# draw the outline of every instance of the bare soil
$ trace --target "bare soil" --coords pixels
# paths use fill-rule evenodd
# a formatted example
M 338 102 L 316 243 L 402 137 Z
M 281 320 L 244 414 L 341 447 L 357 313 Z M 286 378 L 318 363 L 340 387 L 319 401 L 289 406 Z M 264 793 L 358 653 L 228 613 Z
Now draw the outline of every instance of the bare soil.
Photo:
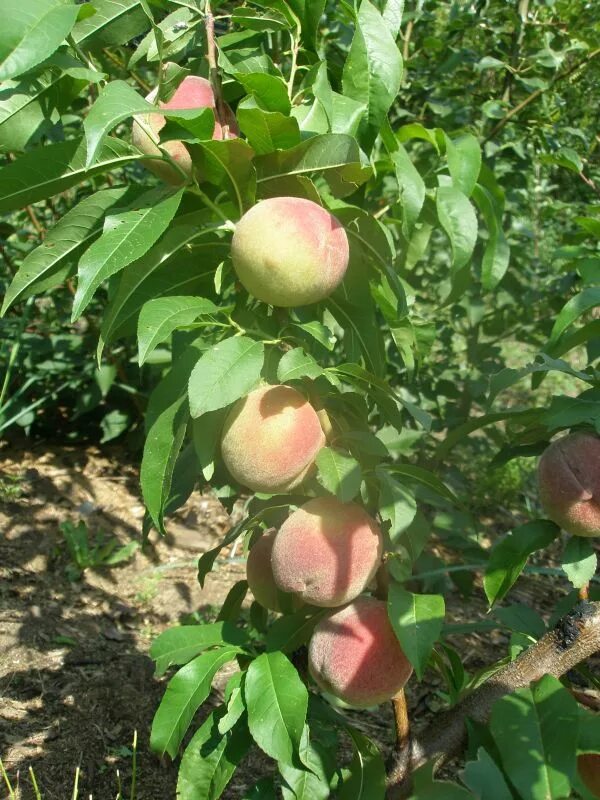
M 75 767 L 80 766 L 79 797 L 113 800 L 117 793 L 117 770 L 127 797 L 131 778 L 131 745 L 135 729 L 138 733 L 137 800 L 168 800 L 175 799 L 177 764 L 162 763 L 148 751 L 150 724 L 167 680 L 155 678 L 148 652 L 152 638 L 192 612 L 207 620 L 213 619 L 232 584 L 245 574 L 242 559 L 222 558 L 201 591 L 196 579 L 197 556 L 214 546 L 231 524 L 227 514 L 213 497 L 196 493 L 171 521 L 169 537 L 153 541 L 124 566 L 85 571 L 81 581 L 69 581 L 66 571 L 69 561 L 59 523 L 84 519 L 92 533 L 101 529 L 125 543 L 139 538 L 144 511 L 139 492 L 137 468 L 119 448 L 60 448 L 0 452 L 0 476 L 19 476 L 15 496 L 0 503 L 0 754 L 20 800 L 34 798 L 28 770 L 32 766 L 44 800 L 65 800 L 71 797 Z M 496 630 L 485 636 L 470 634 L 455 641 L 470 671 L 506 655 L 507 635 Z M 422 727 L 443 704 L 434 675 L 423 683 L 411 685 L 408 696 L 413 726 Z M 257 754 L 247 760 L 223 795 L 226 800 L 238 800 L 271 765 Z M 477 590 L 467 602 L 454 593 L 448 597 L 448 622 L 481 620 L 487 611 L 481 590 Z M 377 714 L 352 714 L 354 722 L 386 749 L 391 744 L 391 711 L 384 706 Z M 541 578 L 522 580 L 510 600 L 526 602 L 542 611 L 550 593 Z M 227 676 L 221 675 L 211 701 L 218 699 Z M 199 723 L 210 710 L 205 706 L 198 714 Z

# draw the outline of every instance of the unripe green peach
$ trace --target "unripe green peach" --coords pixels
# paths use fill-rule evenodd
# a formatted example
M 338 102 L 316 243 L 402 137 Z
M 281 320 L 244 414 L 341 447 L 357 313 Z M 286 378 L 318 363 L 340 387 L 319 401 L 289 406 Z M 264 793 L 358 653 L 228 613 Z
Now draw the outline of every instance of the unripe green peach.
M 578 772 L 583 782 L 588 789 L 595 797 L 600 798 L 600 754 L 588 754 L 579 755 L 577 761 Z
M 575 432 L 553 442 L 543 453 L 538 466 L 538 478 L 540 499 L 546 515 L 570 534 L 587 537 L 600 536 L 600 438 L 592 434 L 584 432 Z
M 383 551 L 383 539 L 378 524 L 356 503 L 342 503 L 334 497 L 321 497 L 310 500 L 290 515 L 280 528 L 273 547 L 272 565 L 275 582 L 283 591 L 293 593 L 307 603 L 324 607 L 336 607 L 353 600 L 367 587 L 377 571 Z
M 273 493 L 285 492 L 299 485 L 313 468 L 316 455 L 326 442 L 317 414 L 305 398 L 296 390 L 288 386 L 265 386 L 255 390 L 235 404 L 226 419 L 221 445 L 221 451 L 224 462 L 230 473 L 238 482 L 254 491 Z
M 272 528 L 262 534 L 259 539 L 255 541 L 247 557 L 246 569 L 248 585 L 256 601 L 266 608 L 277 612 L 292 611 L 300 605 L 296 599 L 280 590 L 274 580 L 271 564 L 271 556 L 276 533 L 276 529 Z
M 313 201 L 295 197 L 274 197 L 259 202 L 243 215 L 237 225 L 232 241 L 232 260 L 239 279 L 249 293 L 260 300 L 275 306 L 289 307 L 306 305 L 325 299 L 341 282 L 348 266 L 349 254 L 348 240 L 344 228 L 329 212 Z
M 388 618 L 386 603 L 371 597 L 360 596 L 352 603 L 337 611 L 317 624 L 309 645 L 309 666 L 310 674 L 321 689 L 334 695 L 354 707 L 363 708 L 376 705 L 391 699 L 404 687 L 412 672 L 412 668 L 397 639 Z
M 159 108 L 168 109 L 180 109 L 215 108 L 215 99 L 210 82 L 203 77 L 190 75 L 185 77 L 169 100 L 159 104 Z M 158 145 L 162 128 L 166 125 L 166 118 L 159 112 L 135 116 L 132 129 L 132 143 L 146 155 L 161 155 Z M 189 178 L 192 174 L 192 160 L 184 143 L 178 140 L 172 140 L 161 145 Z M 163 161 L 149 160 L 143 162 L 149 170 L 166 182 L 177 185 L 183 181 L 182 175 L 174 167 Z M 220 139 L 235 137 L 239 132 L 235 118 L 230 108 L 226 105 L 227 121 L 227 130 L 216 120 L 212 139 Z M 157 89 L 153 89 L 146 98 L 150 103 L 155 101 Z

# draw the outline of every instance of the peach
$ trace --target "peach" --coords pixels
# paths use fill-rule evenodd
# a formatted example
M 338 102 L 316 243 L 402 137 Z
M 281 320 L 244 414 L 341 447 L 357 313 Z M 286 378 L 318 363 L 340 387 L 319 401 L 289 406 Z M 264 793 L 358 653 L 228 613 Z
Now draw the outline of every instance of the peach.
M 388 618 L 386 603 L 371 597 L 360 596 L 354 602 L 335 612 L 317 624 L 309 645 L 309 670 L 314 680 L 321 689 L 334 695 L 352 706 L 363 708 L 376 705 L 392 698 L 404 687 L 412 672 L 412 667 L 401 648 Z
M 175 110 L 176 109 L 215 108 L 215 99 L 210 82 L 203 77 L 190 75 L 184 78 L 168 102 L 159 104 L 160 108 Z M 160 155 L 158 144 L 160 140 L 160 132 L 166 124 L 166 118 L 157 112 L 135 116 L 132 129 L 132 143 L 146 155 Z M 167 141 L 162 146 L 188 177 L 192 177 L 192 159 L 183 141 Z M 175 168 L 167 163 L 153 160 L 144 162 L 147 168 L 166 182 L 177 185 L 182 182 L 182 176 Z M 212 139 L 220 140 L 237 136 L 239 132 L 233 111 L 226 105 L 228 130 L 224 130 L 223 126 L 216 120 Z M 154 102 L 157 92 L 156 88 L 145 97 L 150 102 Z
M 541 504 L 548 517 L 570 534 L 587 537 L 600 536 L 600 438 L 590 433 L 576 432 L 556 440 L 545 450 L 540 459 L 538 467 L 538 479 Z
M 282 307 L 302 306 L 320 301 L 329 295 L 341 282 L 348 266 L 349 250 L 347 235 L 342 225 L 329 212 L 313 201 L 295 197 L 275 197 L 260 201 L 242 216 L 233 235 L 231 251 L 234 266 L 239 279 L 248 292 L 263 302 Z
M 225 420 L 224 431 L 221 444 L 221 453 L 226 466 L 231 474 L 238 482 L 254 491 L 273 493 L 285 492 L 299 485 L 313 468 L 316 455 L 325 443 L 325 437 L 317 415 L 310 403 L 296 390 L 286 385 L 274 386 L 269 385 L 255 390 L 235 404 Z
M 280 591 L 274 580 L 271 564 L 271 556 L 276 533 L 276 529 L 272 528 L 265 532 L 261 536 L 253 545 L 247 557 L 246 569 L 248 585 L 256 601 L 266 608 L 277 612 L 290 611 L 300 606 L 294 598 Z
M 587 754 L 579 755 L 577 759 L 578 772 L 584 784 L 595 797 L 600 798 L 600 754 L 595 754 L 589 753 Z
M 272 565 L 275 581 L 282 591 L 293 593 L 309 604 L 324 607 L 336 607 L 353 600 L 365 589 L 374 576 L 380 563 L 383 549 L 383 539 L 378 524 L 356 503 L 345 504 L 333 497 L 320 497 L 308 501 L 288 517 L 279 530 L 273 548 Z

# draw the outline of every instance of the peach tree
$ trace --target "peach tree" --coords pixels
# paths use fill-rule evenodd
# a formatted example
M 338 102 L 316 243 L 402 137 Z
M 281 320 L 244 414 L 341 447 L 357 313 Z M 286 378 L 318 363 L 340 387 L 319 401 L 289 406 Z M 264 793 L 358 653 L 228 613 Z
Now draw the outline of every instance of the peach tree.
M 478 123 L 468 97 L 458 99 L 464 118 L 435 124 L 409 100 L 429 91 L 416 65 L 413 89 L 403 63 L 416 25 L 426 28 L 418 52 L 434 60 L 480 11 L 445 2 L 436 20 L 433 3 L 303 0 L 237 3 L 202 0 L 9 0 L 0 35 L 0 211 L 27 210 L 44 240 L 24 256 L 5 294 L 3 310 L 22 313 L 30 298 L 65 285 L 72 294 L 72 325 L 81 324 L 92 302 L 103 304 L 96 360 L 110 359 L 133 337 L 141 370 L 159 364 L 160 377 L 147 400 L 141 486 L 147 511 L 143 534 L 164 534 L 170 516 L 207 483 L 238 521 L 197 564 L 200 585 L 232 548 L 246 556 L 246 578 L 232 586 L 215 622 L 174 626 L 159 636 L 150 650 L 159 676 L 175 668 L 153 722 L 150 745 L 161 757 L 180 758 L 178 796 L 185 800 L 218 799 L 251 748 L 258 748 L 278 766 L 246 789 L 249 798 L 376 800 L 383 797 L 450 798 L 551 798 L 599 796 L 600 718 L 578 703 L 572 675 L 599 687 L 584 661 L 600 649 L 600 605 L 595 598 L 593 537 L 600 535 L 600 424 L 597 368 L 598 222 L 581 213 L 570 286 L 544 295 L 544 309 L 558 305 L 550 326 L 529 327 L 526 290 L 511 269 L 511 244 L 505 232 L 503 130 L 518 110 L 486 105 Z M 491 430 L 497 464 L 542 453 L 555 433 L 572 431 L 545 450 L 538 479 L 546 519 L 535 514 L 503 536 L 483 537 L 451 455 L 472 433 Z M 469 675 L 455 641 L 460 630 L 445 620 L 446 575 L 468 596 L 476 577 L 510 643 L 508 657 Z M 573 584 L 550 626 L 531 608 L 502 604 L 532 555 L 550 546 L 559 556 L 558 573 Z M 533 395 L 548 372 L 563 374 L 585 388 L 577 396 L 554 396 L 549 407 L 507 407 L 496 399 L 529 376 Z M 413 734 L 403 687 L 428 673 L 443 683 L 444 713 Z M 352 711 L 390 702 L 394 742 L 374 743 Z M 539 354 L 522 369 L 505 367 L 497 347 L 515 333 Z M 222 699 L 196 727 L 195 714 L 208 699 L 215 676 L 226 665 L 230 674 Z M 434 780 L 435 770 L 468 747 L 466 763 L 455 783 Z M 589 180 L 575 151 L 562 149 L 548 163 Z M 448 25 L 448 41 L 427 35 L 426 22 Z M 586 364 L 562 359 L 583 345 Z M 487 55 L 479 73 L 503 63 Z

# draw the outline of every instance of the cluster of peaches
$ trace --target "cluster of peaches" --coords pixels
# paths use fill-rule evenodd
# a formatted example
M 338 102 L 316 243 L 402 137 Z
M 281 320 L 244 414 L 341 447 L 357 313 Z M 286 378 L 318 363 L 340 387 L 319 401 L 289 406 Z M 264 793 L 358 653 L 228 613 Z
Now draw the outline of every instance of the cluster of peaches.
M 279 529 L 266 531 L 251 547 L 247 563 L 247 581 L 258 603 L 276 612 L 291 612 L 303 606 L 334 609 L 315 626 L 309 647 L 309 669 L 318 686 L 356 707 L 372 706 L 393 697 L 401 690 L 413 671 L 388 620 L 386 603 L 368 594 L 383 556 L 383 537 L 378 523 L 357 503 L 343 503 L 331 496 L 312 498 L 290 515 Z M 274 306 L 291 307 L 316 303 L 329 295 L 341 282 L 348 266 L 349 248 L 345 230 L 335 218 L 317 203 L 296 197 L 276 197 L 259 202 L 238 221 L 232 241 L 232 259 L 238 278 L 251 295 Z M 326 440 L 322 412 L 315 409 L 300 392 L 289 386 L 263 385 L 235 404 L 226 420 L 221 445 L 223 461 L 236 481 L 253 491 L 271 494 L 285 493 L 300 486 L 315 469 L 315 459 Z M 553 442 L 539 461 L 540 498 L 548 516 L 572 535 L 600 536 L 600 438 L 580 431 Z M 207 79 L 189 75 L 162 109 L 215 107 L 214 95 Z M 133 142 L 148 155 L 159 155 L 159 135 L 166 119 L 158 112 L 134 120 Z M 169 141 L 161 145 L 185 174 L 192 176 L 192 160 L 183 142 Z M 232 111 L 226 105 L 212 135 L 218 140 L 239 134 Z M 167 162 L 151 161 L 148 166 L 162 179 L 176 184 L 182 175 Z M 155 100 L 156 90 L 147 99 Z

